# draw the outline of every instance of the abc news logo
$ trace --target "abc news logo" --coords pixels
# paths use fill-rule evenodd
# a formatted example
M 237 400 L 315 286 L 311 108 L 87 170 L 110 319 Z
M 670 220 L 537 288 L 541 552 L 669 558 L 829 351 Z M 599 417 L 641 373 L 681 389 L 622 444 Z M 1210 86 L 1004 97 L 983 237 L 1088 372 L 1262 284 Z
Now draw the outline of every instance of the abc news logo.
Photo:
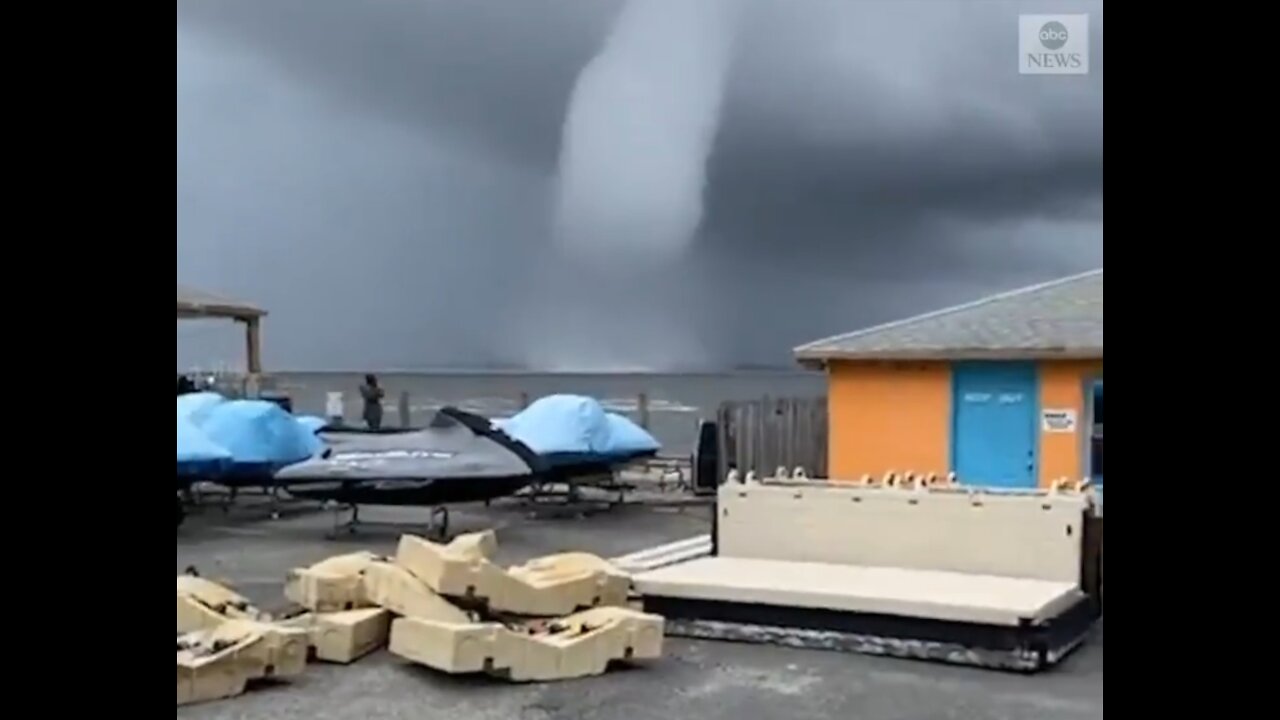
M 1083 66 L 1083 59 L 1079 52 L 1060 52 L 1069 39 L 1070 34 L 1066 26 L 1057 21 L 1050 21 L 1043 25 L 1038 34 L 1039 43 L 1045 49 L 1040 52 L 1029 53 L 1027 59 L 1028 64 L 1033 67 L 1050 69 L 1055 68 L 1068 68 L 1077 69 Z
M 1022 15 L 1020 19 L 1019 52 L 1019 70 L 1025 74 L 1086 74 L 1088 70 L 1088 28 L 1087 15 Z

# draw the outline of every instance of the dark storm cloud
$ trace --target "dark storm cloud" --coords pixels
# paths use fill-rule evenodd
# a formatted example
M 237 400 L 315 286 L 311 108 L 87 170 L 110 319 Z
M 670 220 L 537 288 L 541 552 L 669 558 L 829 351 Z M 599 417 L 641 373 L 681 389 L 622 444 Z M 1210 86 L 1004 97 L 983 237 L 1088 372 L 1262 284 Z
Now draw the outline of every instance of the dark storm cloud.
M 179 275 L 189 280 L 258 298 L 273 310 L 267 358 L 276 365 L 332 367 L 530 362 L 548 366 L 577 358 L 604 364 L 786 362 L 787 347 L 809 339 L 1101 264 L 1102 251 L 1102 42 L 1100 2 L 1037 3 L 942 1 L 746 0 L 710 172 L 703 231 L 680 266 L 588 276 L 550 254 L 548 213 L 561 127 L 576 74 L 600 47 L 620 2 L 345 2 L 337 0 L 179 1 Z M 1080 77 L 1023 76 L 1016 71 L 1017 16 L 1021 12 L 1090 12 L 1091 75 Z M 627 292 L 626 308 L 578 301 L 564 287 Z M 550 325 L 568 323 L 573 332 L 539 348 L 537 338 Z M 626 322 L 612 321 L 605 311 L 630 313 Z
M 554 165 L 565 105 L 576 73 L 598 48 L 620 1 L 590 0 L 539 2 L 424 0 L 178 0 L 178 28 L 209 35 L 225 43 L 224 51 L 256 54 L 272 62 L 298 82 L 334 96 L 338 102 L 378 114 L 411 129 L 431 128 L 520 162 L 546 167 Z

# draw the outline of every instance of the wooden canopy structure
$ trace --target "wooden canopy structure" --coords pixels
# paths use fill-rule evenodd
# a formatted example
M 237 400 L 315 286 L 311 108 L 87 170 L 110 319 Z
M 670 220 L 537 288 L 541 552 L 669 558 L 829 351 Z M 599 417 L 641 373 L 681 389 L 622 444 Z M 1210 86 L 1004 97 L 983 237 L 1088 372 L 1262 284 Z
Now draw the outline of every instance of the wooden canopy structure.
M 193 319 L 216 318 L 228 319 L 245 324 L 246 335 L 247 371 L 249 375 L 259 375 L 261 371 L 260 319 L 268 314 L 265 310 L 253 305 L 178 284 L 177 289 L 177 319 Z

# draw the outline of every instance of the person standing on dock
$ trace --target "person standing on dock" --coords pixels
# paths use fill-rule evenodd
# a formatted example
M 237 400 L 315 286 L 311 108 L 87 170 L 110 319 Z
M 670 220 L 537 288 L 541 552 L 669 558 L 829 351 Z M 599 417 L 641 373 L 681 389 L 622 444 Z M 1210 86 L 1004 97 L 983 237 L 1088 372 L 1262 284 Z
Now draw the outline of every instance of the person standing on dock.
M 380 428 L 383 414 L 382 401 L 385 392 L 379 387 L 377 377 L 372 374 L 366 374 L 364 384 L 359 388 L 363 402 L 363 411 L 362 416 L 369 429 L 376 430 Z

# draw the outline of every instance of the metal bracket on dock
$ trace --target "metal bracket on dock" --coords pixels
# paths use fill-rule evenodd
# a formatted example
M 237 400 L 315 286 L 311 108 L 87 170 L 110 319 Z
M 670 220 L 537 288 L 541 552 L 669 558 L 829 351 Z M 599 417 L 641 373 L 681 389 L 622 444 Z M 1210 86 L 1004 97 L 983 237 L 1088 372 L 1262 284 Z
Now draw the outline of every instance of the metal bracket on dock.
M 441 540 L 447 539 L 449 525 L 449 511 L 447 506 L 434 506 L 430 508 L 430 514 L 424 530 L 423 525 L 415 523 L 360 520 L 359 515 L 359 505 L 355 504 L 351 505 L 332 503 L 333 519 L 333 530 L 326 535 L 326 539 L 334 540 L 340 537 L 356 535 L 360 527 L 383 527 L 419 530 L 422 537 L 434 537 Z M 341 515 L 346 510 L 350 510 L 350 517 L 343 522 Z

